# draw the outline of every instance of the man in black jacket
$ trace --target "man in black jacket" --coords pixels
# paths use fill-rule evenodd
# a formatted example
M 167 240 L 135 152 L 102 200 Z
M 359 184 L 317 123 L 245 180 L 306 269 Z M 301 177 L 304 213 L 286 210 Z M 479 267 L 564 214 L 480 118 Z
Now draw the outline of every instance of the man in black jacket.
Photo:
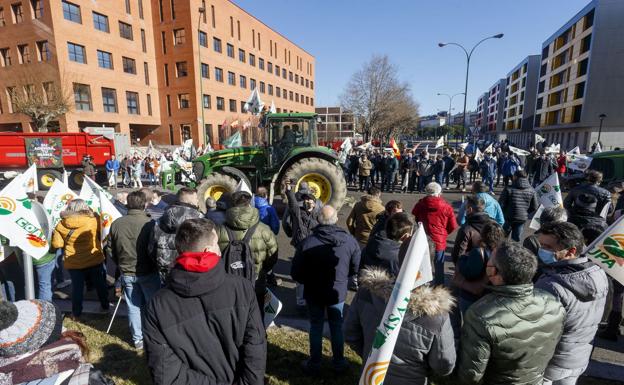
M 358 242 L 347 231 L 336 225 L 338 219 L 336 210 L 328 205 L 322 208 L 319 217 L 319 225 L 314 229 L 312 234 L 298 245 L 296 253 L 292 262 L 291 275 L 294 280 L 304 285 L 304 297 L 307 302 L 310 320 L 310 359 L 303 363 L 304 371 L 309 374 L 317 374 L 320 368 L 322 353 L 322 344 L 324 321 L 326 311 L 331 333 L 331 340 L 334 369 L 340 373 L 347 369 L 347 362 L 344 357 L 344 340 L 342 328 L 344 302 L 346 298 L 349 277 L 355 275 L 359 266 L 361 252 Z
M 538 201 L 534 190 L 529 184 L 526 171 L 522 170 L 517 170 L 514 175 L 511 187 L 505 187 L 500 196 L 499 201 L 504 214 L 505 220 L 504 228 L 507 233 L 511 233 L 511 237 L 514 241 L 519 242 L 523 231 L 525 222 L 529 219 L 529 213 L 535 212 L 538 208 Z
M 209 219 L 188 219 L 179 228 L 174 241 L 179 254 L 170 275 L 168 286 L 158 292 L 146 308 L 144 322 L 144 335 L 148 362 L 154 385 L 182 384 L 238 384 L 263 385 L 266 361 L 266 335 L 260 315 L 253 284 L 243 277 L 226 274 L 217 240 L 214 224 Z
M 361 268 L 370 267 L 377 267 L 382 268 L 393 276 L 398 276 L 400 267 L 399 258 L 399 252 L 403 241 L 410 236 L 413 226 L 413 222 L 408 214 L 404 213 L 397 213 L 388 218 L 385 231 L 377 233 L 370 237 L 366 247 L 363 249 L 360 266 Z
M 594 196 L 597 202 L 595 210 L 595 213 L 600 215 L 605 206 L 606 205 L 611 203 L 611 193 L 607 190 L 599 186 L 601 185 L 603 179 L 603 175 L 601 172 L 594 170 L 589 170 L 587 173 L 587 182 L 580 185 L 572 189 L 564 200 L 564 206 L 567 210 L 571 210 L 575 204 L 576 198 L 582 194 L 589 194 Z
M 555 172 L 555 168 L 552 161 L 546 153 L 542 151 L 540 156 L 534 160 L 533 167 L 534 176 L 533 183 L 533 188 L 540 184 L 554 172 Z

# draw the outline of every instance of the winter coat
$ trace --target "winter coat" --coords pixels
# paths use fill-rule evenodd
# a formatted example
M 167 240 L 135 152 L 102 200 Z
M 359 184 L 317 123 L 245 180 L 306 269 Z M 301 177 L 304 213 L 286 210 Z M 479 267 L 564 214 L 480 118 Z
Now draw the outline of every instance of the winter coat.
M 535 180 L 541 183 L 547 178 L 554 172 L 554 168 L 552 162 L 549 158 L 544 158 L 540 157 L 535 160 L 533 165 L 534 171 L 534 175 Z
M 370 160 L 366 159 L 367 160 L 361 160 L 359 166 L 358 171 L 358 175 L 361 176 L 370 176 L 372 168 L 373 168 L 372 162 Z
M 496 286 L 489 287 L 491 292 L 472 305 L 465 314 L 461 334 L 461 348 L 457 374 L 464 384 L 477 384 L 481 382 L 490 385 L 526 384 L 535 385 L 542 384 L 544 370 L 553 354 L 562 331 L 565 312 L 562 306 L 551 294 L 539 289 L 534 289 L 532 283 L 522 285 Z
M 83 174 L 88 176 L 91 177 L 95 175 L 96 173 L 96 165 L 90 160 L 86 160 L 86 159 L 82 161 L 83 173 Z
M 148 253 L 148 246 L 150 239 L 151 232 L 153 231 L 154 223 L 151 218 L 145 211 L 141 210 L 131 209 L 126 216 L 119 218 L 113 222 L 110 228 L 110 232 L 104 248 L 107 256 L 113 260 L 118 266 L 123 275 L 140 276 L 157 272 L 155 263 Z
M 158 204 L 154 205 L 150 203 L 147 207 L 145 211 L 149 214 L 152 219 L 152 220 L 157 221 L 161 218 L 164 213 L 164 211 L 170 206 L 162 200 L 160 200 Z
M 437 175 L 436 176 L 444 172 L 445 166 L 445 164 L 443 160 L 441 159 L 435 161 L 433 167 L 433 175 Z M 437 181 L 440 183 L 441 183 L 441 181 Z
M 564 200 L 564 206 L 568 211 L 572 208 L 577 197 L 582 194 L 588 194 L 592 195 L 597 198 L 596 210 L 596 214 L 600 214 L 602 211 L 605 205 L 611 202 L 611 193 L 607 190 L 597 185 L 593 184 L 587 182 L 576 187 L 571 190 L 568 194 Z
M 175 246 L 175 237 L 178 227 L 186 220 L 200 218 L 203 216 L 194 206 L 182 203 L 176 203 L 165 210 L 164 214 L 155 225 L 151 234 L 148 249 L 149 254 L 156 263 L 162 281 L 165 281 L 171 268 L 172 268 L 178 253 Z
M 538 208 L 539 204 L 535 192 L 526 178 L 518 178 L 512 182 L 511 187 L 505 187 L 500 196 L 499 202 L 504 214 L 506 221 L 512 223 L 524 223 L 529 217 L 529 213 L 535 212 Z
M 566 155 L 562 155 L 557 158 L 557 170 L 556 170 L 558 174 L 563 174 L 566 172 L 567 164 L 567 159 Z
M 422 159 L 418 162 L 417 171 L 418 175 L 421 176 L 429 176 L 433 175 L 433 161 L 428 159 Z
M 352 155 L 350 156 L 349 157 L 349 168 L 350 172 L 354 173 L 358 171 L 360 159 L 357 155 Z
M 367 242 L 371 231 L 377 220 L 377 216 L 385 210 L 380 199 L 369 195 L 364 195 L 359 202 L 356 203 L 346 220 L 347 227 L 349 231 L 359 242 L 363 243 Z
M 575 225 L 582 231 L 586 229 L 590 229 L 595 231 L 601 233 L 606 230 L 607 226 L 606 219 L 597 214 L 592 209 L 588 209 L 582 208 L 574 207 L 568 211 L 568 217 L 567 221 Z
M 554 295 L 562 303 L 566 313 L 563 334 L 557 346 L 555 354 L 550 361 L 546 370 L 545 377 L 552 380 L 557 380 L 562 378 L 560 374 L 561 370 L 570 370 L 585 369 L 588 364 L 593 347 L 593 341 L 603 314 L 609 288 L 606 272 L 585 257 L 569 260 L 559 261 L 544 267 L 542 275 L 535 284 L 535 288 L 540 288 Z
M 503 176 L 512 177 L 515 173 L 520 167 L 519 163 L 516 158 L 512 157 L 508 157 L 507 159 L 506 157 L 502 167 L 502 174 Z
M 254 207 L 258 209 L 260 221 L 268 226 L 273 232 L 276 236 L 279 232 L 280 224 L 275 208 L 271 206 L 266 198 L 255 196 L 254 199 Z
M 200 255 L 199 263 L 204 273 L 178 264 L 172 269 L 168 285 L 157 292 L 144 309 L 143 334 L 148 364 L 154 385 L 183 384 L 264 384 L 266 356 L 266 334 L 252 284 L 244 278 L 227 274 L 218 255 L 210 253 L 191 253 Z
M 451 255 L 454 262 L 456 262 L 459 257 L 466 254 L 474 248 L 480 247 L 481 236 L 481 232 L 484 226 L 489 223 L 493 223 L 493 220 L 484 212 L 480 212 L 467 216 L 465 224 L 460 227 L 456 236 L 453 250 Z
M 101 247 L 100 230 L 99 219 L 94 215 L 77 214 L 66 216 L 59 222 L 54 230 L 52 237 L 52 248 L 57 249 L 63 249 L 64 253 L 64 258 L 63 260 L 65 269 L 83 269 L 101 264 L 105 260 Z
M 205 213 L 205 218 L 210 220 L 217 225 L 221 225 L 225 224 L 226 218 L 226 211 L 224 210 L 219 209 L 215 209 L 213 210 L 207 210 L 206 215 Z
M 498 153 L 496 162 L 497 164 L 497 171 L 499 174 L 504 175 L 503 172 L 503 168 L 505 163 L 507 159 L 510 159 L 506 156 L 501 155 L 503 154 Z
M 373 227 L 369 236 L 369 240 L 370 239 L 375 235 L 379 233 L 380 234 L 384 237 L 387 237 L 385 229 L 389 217 L 386 212 L 387 211 L 384 211 L 377 216 L 375 224 Z
M 288 203 L 288 214 L 285 213 L 285 216 L 283 222 L 283 226 L 286 227 L 288 221 L 287 214 L 290 218 L 290 223 L 292 235 L 291 238 L 291 245 L 296 246 L 312 233 L 312 230 L 318 225 L 317 214 L 317 210 L 308 211 L 304 210 L 301 206 L 303 203 L 297 199 L 296 194 L 291 190 L 286 192 Z M 285 228 L 285 233 L 289 233 Z
M 110 159 L 106 161 L 105 166 L 106 170 L 110 172 L 115 172 L 115 173 L 119 170 L 120 166 L 119 161 L 116 159 Z
M 310 303 L 320 305 L 334 305 L 345 301 L 347 290 L 347 285 L 349 277 L 357 274 L 361 252 L 357 241 L 343 229 L 335 225 L 319 225 L 313 231 L 311 235 L 298 245 L 291 266 L 291 275 L 294 280 L 304 285 L 304 298 Z
M 486 214 L 500 225 L 503 226 L 505 222 L 503 211 L 498 201 L 488 193 L 476 193 L 477 197 L 482 199 L 485 203 L 484 211 Z M 466 205 L 464 202 L 461 206 L 458 212 L 458 221 L 460 225 L 464 225 L 466 217 L 465 212 Z
M 389 272 L 392 276 L 398 276 L 400 268 L 399 261 L 399 254 L 401 243 L 387 238 L 385 230 L 376 233 L 370 237 L 368 242 L 362 251 L 360 265 L 361 268 L 365 266 L 382 268 Z
M 450 375 L 455 365 L 456 357 L 454 337 L 449 317 L 450 312 L 454 305 L 454 300 L 447 288 L 428 286 L 421 286 L 412 292 L 384 382 L 385 385 L 427 384 L 427 378 L 434 373 L 441 376 Z M 394 278 L 382 269 L 368 269 L 363 271 L 360 280 L 360 287 L 346 315 L 344 331 L 346 340 L 364 360 L 369 355 L 376 333 L 394 286 Z
M 451 233 L 458 227 L 455 217 L 453 209 L 448 202 L 441 197 L 428 196 L 421 199 L 414 207 L 412 212 L 417 222 L 422 222 L 426 233 L 436 245 L 436 251 L 446 250 L 446 240 Z
M 260 222 L 258 210 L 253 207 L 248 206 L 246 207 L 235 207 L 229 208 L 226 212 L 226 221 L 224 225 L 217 228 L 218 242 L 222 253 L 233 239 L 228 239 L 226 226 L 230 229 L 237 240 L 242 240 L 246 234 L 247 230 L 257 224 L 257 225 L 249 243 L 255 267 L 258 287 L 263 287 L 266 281 L 266 273 L 271 270 L 277 261 L 277 254 L 278 248 L 277 241 L 274 234 L 268 226 Z
M 444 164 L 445 164 L 444 168 L 444 172 L 448 172 L 447 173 L 451 171 L 455 165 L 455 160 L 450 156 L 448 155 L 443 157 Z
M 490 178 L 494 178 L 496 174 L 496 161 L 494 158 L 490 157 L 489 159 L 485 158 L 480 162 L 480 171 L 482 176 L 485 177 Z
M 397 172 L 399 168 L 399 163 L 396 157 L 392 156 L 392 157 L 385 158 L 384 157 L 382 162 L 383 166 L 384 174 L 389 175 L 393 174 Z

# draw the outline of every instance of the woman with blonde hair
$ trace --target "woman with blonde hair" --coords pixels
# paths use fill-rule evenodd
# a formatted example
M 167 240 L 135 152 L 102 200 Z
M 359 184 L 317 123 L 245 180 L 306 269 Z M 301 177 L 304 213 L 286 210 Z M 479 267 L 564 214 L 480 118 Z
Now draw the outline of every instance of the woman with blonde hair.
M 82 304 L 85 279 L 89 279 L 93 283 L 100 301 L 102 312 L 107 312 L 109 307 L 108 294 L 103 263 L 105 259 L 101 246 L 99 220 L 83 199 L 74 199 L 68 203 L 66 210 L 61 213 L 61 220 L 54 230 L 52 237 L 52 248 L 64 250 L 64 267 L 69 272 L 72 283 L 72 315 L 75 320 L 82 314 Z

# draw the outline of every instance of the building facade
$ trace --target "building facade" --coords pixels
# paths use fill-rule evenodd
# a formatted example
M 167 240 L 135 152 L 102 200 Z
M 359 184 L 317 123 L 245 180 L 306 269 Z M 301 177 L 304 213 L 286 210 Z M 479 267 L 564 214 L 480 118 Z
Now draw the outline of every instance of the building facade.
M 357 117 L 349 111 L 345 110 L 341 107 L 317 107 L 315 110 L 322 122 L 317 126 L 319 144 L 322 145 L 332 144 L 342 142 L 348 138 L 356 138 L 358 125 Z
M 476 117 L 475 122 L 475 126 L 479 128 L 482 132 L 486 132 L 487 128 L 487 117 L 488 109 L 489 93 L 483 93 L 479 98 L 477 104 Z
M 505 97 L 505 111 L 503 117 L 503 124 L 505 135 L 508 140 L 516 145 L 524 147 L 528 147 L 533 139 L 533 128 L 535 116 L 535 111 L 537 88 L 541 59 L 541 55 L 532 55 L 527 57 L 515 67 L 507 74 Z
M 261 98 L 267 107 L 273 102 L 278 112 L 314 112 L 314 57 L 228 0 L 102 0 L 96 1 L 34 0 L 0 1 L 0 130 L 33 131 L 28 118 L 13 112 L 10 94 L 23 88 L 26 94 L 33 87 L 45 89 L 51 83 L 62 85 L 71 99 L 73 109 L 57 120 L 58 130 L 74 132 L 92 126 L 110 126 L 118 132 L 129 134 L 135 143 L 150 140 L 162 144 L 179 144 L 191 137 L 197 146 L 209 142 L 217 144 L 237 130 L 241 130 L 247 143 L 255 140 L 251 133 L 258 123 L 258 119 L 242 110 L 254 87 L 258 89 Z
M 505 137 L 502 129 L 503 127 L 503 119 L 504 111 L 506 79 L 501 79 L 489 88 L 488 95 L 485 136 L 489 139 L 504 139 Z

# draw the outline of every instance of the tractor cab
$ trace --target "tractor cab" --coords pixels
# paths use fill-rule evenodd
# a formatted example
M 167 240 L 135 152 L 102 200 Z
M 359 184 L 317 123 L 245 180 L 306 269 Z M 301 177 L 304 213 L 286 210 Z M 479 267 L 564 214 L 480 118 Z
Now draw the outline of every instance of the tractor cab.
M 309 147 L 317 145 L 316 124 L 316 114 L 310 113 L 299 113 L 285 114 L 269 114 L 267 117 L 267 123 L 269 138 L 269 149 L 271 166 L 279 165 L 286 159 L 291 151 L 297 147 Z

